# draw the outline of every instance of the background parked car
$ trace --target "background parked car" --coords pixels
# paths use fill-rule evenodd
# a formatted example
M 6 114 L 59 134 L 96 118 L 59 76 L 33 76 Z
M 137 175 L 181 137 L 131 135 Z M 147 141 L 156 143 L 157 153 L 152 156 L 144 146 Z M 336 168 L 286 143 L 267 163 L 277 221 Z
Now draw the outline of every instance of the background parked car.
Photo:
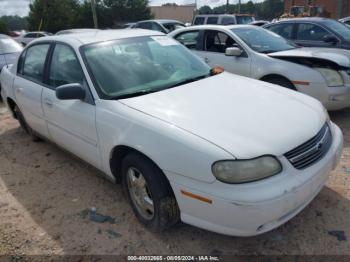
M 0 73 L 2 69 L 2 68 L 7 65 L 12 64 L 17 60 L 18 56 L 22 50 L 23 48 L 22 46 L 11 38 L 5 35 L 0 34 Z M 1 90 L 1 84 L 0 86 L 0 92 Z
M 287 39 L 288 39 L 301 46 L 310 47 L 328 47 L 337 48 L 350 49 L 350 28 L 339 22 L 335 20 L 323 18 L 296 18 L 281 21 L 264 26 L 264 28 L 268 29 L 278 34 Z
M 150 20 L 140 21 L 131 26 L 131 28 L 138 28 L 152 30 L 161 32 L 166 34 L 179 28 L 185 27 L 185 24 L 176 20 L 164 20 L 161 19 L 157 20 Z
M 270 23 L 271 22 L 263 20 L 260 20 L 252 22 L 251 21 L 250 25 L 260 26 L 264 26 Z
M 14 39 L 16 40 L 16 41 L 24 46 L 25 46 L 31 42 L 32 41 L 36 39 L 41 37 L 53 35 L 51 33 L 47 32 L 39 31 L 41 32 L 29 32 L 22 35 Z
M 350 27 L 350 17 L 344 17 L 346 18 L 339 19 L 339 22 L 343 23 Z
M 347 84 L 350 80 L 349 74 L 348 76 L 350 51 L 339 49 L 311 48 L 299 48 L 291 42 L 263 28 L 249 25 L 218 26 L 212 25 L 205 25 L 181 29 L 168 34 L 186 46 L 199 56 L 212 67 L 219 66 L 223 67 L 229 72 L 269 82 L 310 95 L 322 102 L 325 107 L 330 110 L 336 110 L 350 107 L 350 88 Z
M 62 30 L 56 33 L 55 35 L 74 34 L 75 33 L 84 33 L 97 31 L 100 29 L 87 28 L 83 28 L 81 29 L 72 29 Z
M 193 20 L 193 25 L 215 24 L 220 25 L 224 25 L 243 24 L 249 24 L 255 21 L 255 20 L 254 16 L 250 15 L 242 14 L 228 15 L 230 14 L 225 14 L 221 15 L 196 15 Z

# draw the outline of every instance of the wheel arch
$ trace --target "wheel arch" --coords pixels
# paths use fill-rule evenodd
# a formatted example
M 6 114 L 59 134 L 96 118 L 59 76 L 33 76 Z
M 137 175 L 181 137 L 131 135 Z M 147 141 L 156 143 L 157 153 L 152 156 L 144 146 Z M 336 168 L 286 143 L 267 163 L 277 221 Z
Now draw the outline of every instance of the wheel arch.
M 7 103 L 9 107 L 14 118 L 17 119 L 17 117 L 14 111 L 14 109 L 16 105 L 16 102 L 11 98 L 9 97 L 5 100 L 7 100 Z
M 159 169 L 168 183 L 168 185 L 172 192 L 174 194 L 173 190 L 167 177 L 162 170 L 156 163 L 155 161 L 154 161 L 144 153 L 132 147 L 125 145 L 116 145 L 111 151 L 110 158 L 109 162 L 111 171 L 117 183 L 121 183 L 122 181 L 122 176 L 121 172 L 122 162 L 125 157 L 129 154 L 132 153 L 136 153 L 141 155 L 144 157 Z
M 277 78 L 282 79 L 289 82 L 291 85 L 292 86 L 293 86 L 296 91 L 297 89 L 291 80 L 285 76 L 278 74 L 269 74 L 262 76 L 259 80 L 266 82 L 268 82 L 269 79 Z

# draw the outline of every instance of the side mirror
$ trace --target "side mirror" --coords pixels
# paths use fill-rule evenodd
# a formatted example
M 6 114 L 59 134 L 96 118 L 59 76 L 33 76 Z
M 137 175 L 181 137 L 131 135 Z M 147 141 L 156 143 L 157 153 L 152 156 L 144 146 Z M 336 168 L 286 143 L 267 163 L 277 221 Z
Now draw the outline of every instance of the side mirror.
M 226 48 L 225 53 L 226 56 L 233 56 L 237 57 L 241 56 L 243 52 L 240 48 L 234 47 L 228 47 L 230 48 Z
M 327 43 L 337 43 L 338 41 L 338 39 L 333 35 L 326 35 L 325 37 L 324 35 L 323 41 Z
M 56 97 L 61 100 L 83 100 L 85 97 L 85 90 L 80 83 L 74 83 L 72 84 L 68 84 L 57 87 L 55 93 L 56 93 Z

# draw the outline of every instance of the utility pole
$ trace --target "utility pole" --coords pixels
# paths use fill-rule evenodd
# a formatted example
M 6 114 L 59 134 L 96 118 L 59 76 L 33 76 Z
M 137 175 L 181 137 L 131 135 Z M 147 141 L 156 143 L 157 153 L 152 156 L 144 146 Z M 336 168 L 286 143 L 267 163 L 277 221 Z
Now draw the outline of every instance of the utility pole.
M 93 17 L 94 26 L 97 30 L 98 26 L 97 15 L 96 11 L 96 7 L 95 0 L 91 0 L 91 5 Z
M 229 0 L 227 0 L 226 3 L 226 12 L 224 13 L 228 14 L 229 4 Z
M 238 14 L 242 13 L 241 12 L 241 0 L 239 0 L 238 7 Z

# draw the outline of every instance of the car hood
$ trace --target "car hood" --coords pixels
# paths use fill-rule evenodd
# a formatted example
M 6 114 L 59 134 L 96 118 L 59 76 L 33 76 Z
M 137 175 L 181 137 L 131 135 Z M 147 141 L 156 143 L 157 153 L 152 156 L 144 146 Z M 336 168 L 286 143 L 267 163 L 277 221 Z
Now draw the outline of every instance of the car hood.
M 335 63 L 340 66 L 345 67 L 350 67 L 350 50 L 331 48 L 297 48 L 291 50 L 276 52 L 268 54 L 268 56 L 278 58 L 286 58 L 290 57 L 303 58 L 311 58 L 322 59 L 330 61 Z
M 280 156 L 311 138 L 320 130 L 326 119 L 322 106 L 319 102 L 312 98 L 290 90 L 263 82 L 227 73 L 222 74 L 181 86 L 150 94 L 132 98 L 120 100 L 125 105 L 192 133 L 220 147 L 234 156 L 243 159 L 269 154 Z
M 17 60 L 18 57 L 20 53 L 18 52 L 16 53 L 12 53 L 4 54 L 5 60 L 7 64 L 7 65 L 14 64 Z

